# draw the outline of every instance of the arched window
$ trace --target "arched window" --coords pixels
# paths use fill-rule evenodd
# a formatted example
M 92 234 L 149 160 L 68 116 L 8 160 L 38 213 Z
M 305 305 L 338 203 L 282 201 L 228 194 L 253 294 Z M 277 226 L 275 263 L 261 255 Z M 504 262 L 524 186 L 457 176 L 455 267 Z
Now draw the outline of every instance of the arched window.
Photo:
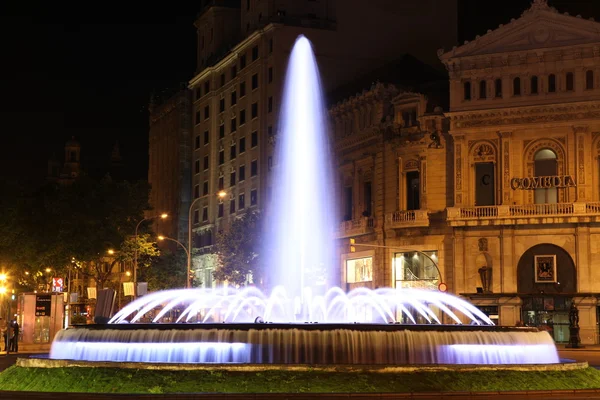
M 479 84 L 479 98 L 482 99 L 486 99 L 487 97 L 487 85 L 485 80 L 481 80 Z
M 519 77 L 517 77 L 513 79 L 513 95 L 517 96 L 520 95 L 521 95 L 521 81 Z
M 407 196 L 406 200 L 407 210 L 416 210 L 420 209 L 420 173 L 417 169 L 412 171 L 406 171 L 406 190 Z
M 548 91 L 549 93 L 553 93 L 556 92 L 556 77 L 554 74 L 550 74 L 548 77 Z
M 465 100 L 471 100 L 471 82 L 468 81 L 463 83 L 464 99 Z
M 594 73 L 592 70 L 588 70 L 587 72 L 586 70 L 586 89 L 593 89 L 594 87 Z
M 532 76 L 531 79 L 530 84 L 531 82 L 531 91 L 530 89 L 531 94 L 538 94 L 538 77 L 536 76 Z
M 568 72 L 567 74 L 566 72 L 566 90 L 569 91 L 573 91 L 574 89 L 574 75 L 572 72 Z
M 537 151 L 534 157 L 534 173 L 535 177 L 552 176 L 558 175 L 558 165 L 557 156 L 555 152 L 547 148 Z M 553 204 L 558 202 L 557 187 L 553 187 L 551 188 L 541 188 L 535 189 L 535 204 L 551 203 Z
M 500 98 L 502 97 L 502 79 L 499 78 L 495 80 L 495 97 Z

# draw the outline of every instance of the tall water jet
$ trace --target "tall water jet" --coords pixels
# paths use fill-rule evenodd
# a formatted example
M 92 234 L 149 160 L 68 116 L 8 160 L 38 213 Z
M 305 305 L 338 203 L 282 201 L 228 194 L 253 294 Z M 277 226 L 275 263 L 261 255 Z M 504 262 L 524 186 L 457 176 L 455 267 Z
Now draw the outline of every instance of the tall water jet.
M 282 284 L 287 290 L 288 295 L 298 303 L 305 304 L 305 297 L 317 292 L 322 294 L 328 286 L 335 285 L 335 262 L 333 258 L 334 241 L 333 228 L 336 220 L 334 187 L 332 179 L 332 168 L 329 142 L 327 134 L 327 123 L 318 68 L 310 41 L 302 34 L 296 40 L 288 62 L 277 140 L 276 165 L 272 189 L 273 196 L 267 220 L 268 230 L 265 253 L 269 254 L 266 271 L 271 288 Z

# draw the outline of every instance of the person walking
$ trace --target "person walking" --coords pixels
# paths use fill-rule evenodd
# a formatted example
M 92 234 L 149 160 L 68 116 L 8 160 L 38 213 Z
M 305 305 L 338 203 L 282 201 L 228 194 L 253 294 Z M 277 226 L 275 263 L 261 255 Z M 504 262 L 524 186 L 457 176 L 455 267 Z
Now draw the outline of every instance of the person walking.
M 19 325 L 18 323 L 15 319 L 12 324 L 12 338 L 11 342 L 10 351 L 14 352 L 18 352 L 18 348 L 19 330 Z
M 9 328 L 7 325 L 7 321 L 6 321 L 0 317 L 0 335 L 2 338 L 4 350 L 5 352 L 9 347 L 8 339 L 9 337 Z

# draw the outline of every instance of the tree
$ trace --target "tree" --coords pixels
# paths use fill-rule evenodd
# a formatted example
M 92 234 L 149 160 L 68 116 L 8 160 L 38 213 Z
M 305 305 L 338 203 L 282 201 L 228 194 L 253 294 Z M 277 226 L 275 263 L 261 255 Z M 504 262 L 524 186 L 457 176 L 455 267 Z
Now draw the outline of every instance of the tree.
M 262 282 L 263 272 L 261 266 L 261 247 L 262 219 L 260 212 L 255 211 L 246 213 L 240 218 L 234 220 L 227 232 L 222 232 L 217 235 L 216 242 L 216 252 L 218 256 L 218 264 L 214 272 L 215 279 L 228 282 L 237 285 L 242 285 L 246 283 L 248 274 L 252 274 L 254 282 Z
M 149 291 L 153 291 L 170 289 L 185 288 L 185 278 L 187 271 L 187 257 L 184 251 L 178 251 L 174 253 L 167 252 L 153 259 L 152 265 L 140 271 L 139 275 L 142 280 L 148 282 L 148 287 Z

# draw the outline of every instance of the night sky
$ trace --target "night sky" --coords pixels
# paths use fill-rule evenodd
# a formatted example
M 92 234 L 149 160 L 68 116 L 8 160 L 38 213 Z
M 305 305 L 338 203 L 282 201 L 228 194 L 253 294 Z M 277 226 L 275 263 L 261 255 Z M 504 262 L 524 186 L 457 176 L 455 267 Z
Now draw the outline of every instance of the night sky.
M 148 159 L 148 102 L 151 91 L 160 93 L 190 79 L 195 71 L 196 36 L 193 24 L 200 2 L 185 2 L 158 3 L 156 8 L 123 9 L 113 6 L 102 9 L 103 3 L 80 3 L 82 8 L 60 9 L 47 2 L 36 8 L 26 2 L 17 8 L 5 5 L 0 6 L 0 48 L 2 71 L 0 75 L 1 103 L 0 110 L 2 138 L 0 157 L 0 179 L 44 179 L 47 161 L 53 152 L 62 160 L 64 142 L 74 135 L 81 143 L 83 167 L 94 171 L 107 164 L 114 143 L 118 140 L 124 161 L 130 170 L 130 179 L 146 179 Z M 518 17 L 531 4 L 529 0 L 505 0 L 490 8 L 492 1 L 459 0 L 459 43 L 463 42 Z M 585 18 L 594 17 L 600 21 L 600 0 L 549 0 L 550 4 L 573 15 L 580 14 Z

